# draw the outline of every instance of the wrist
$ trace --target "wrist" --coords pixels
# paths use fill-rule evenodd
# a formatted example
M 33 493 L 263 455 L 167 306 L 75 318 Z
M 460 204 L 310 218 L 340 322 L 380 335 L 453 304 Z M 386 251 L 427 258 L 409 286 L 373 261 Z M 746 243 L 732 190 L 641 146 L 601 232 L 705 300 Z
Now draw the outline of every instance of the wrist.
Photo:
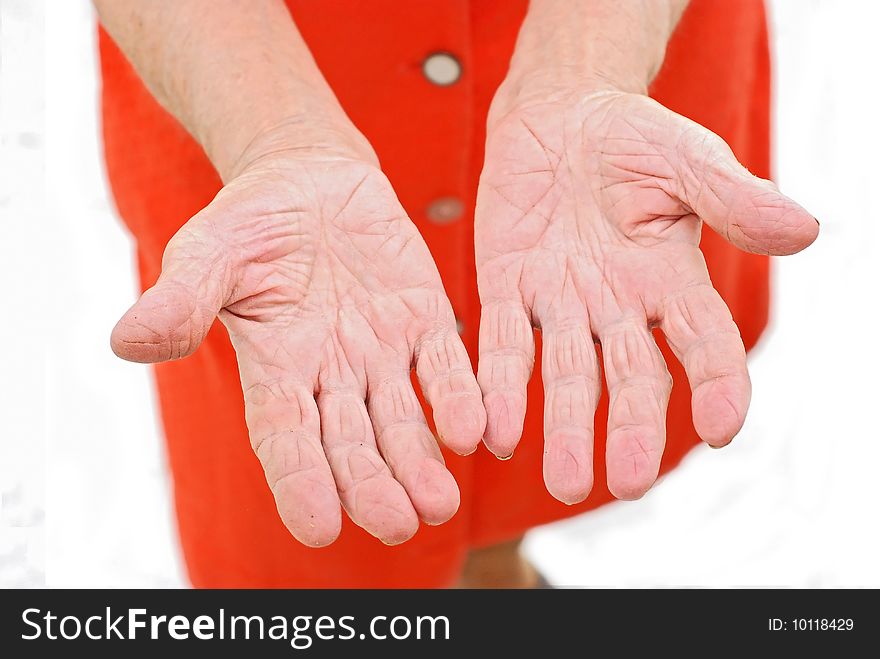
M 218 168 L 222 179 L 227 182 L 245 173 L 273 166 L 281 161 L 336 160 L 359 161 L 378 166 L 378 159 L 369 142 L 350 122 L 340 110 L 341 117 L 331 117 L 329 113 L 313 112 L 307 115 L 298 114 L 282 118 L 257 130 L 235 157 L 230 159 L 228 165 Z
M 499 89 L 493 107 L 493 113 L 503 113 L 519 105 L 555 99 L 560 95 L 569 96 L 573 90 L 580 95 L 593 92 L 614 91 L 645 94 L 651 81 L 662 64 L 667 42 L 688 0 L 531 0 L 529 11 L 520 32 L 508 74 Z
M 505 116 L 513 112 L 538 105 L 553 103 L 567 105 L 574 99 L 582 100 L 595 94 L 612 93 L 646 93 L 645 89 L 631 85 L 623 85 L 598 74 L 578 69 L 565 71 L 560 68 L 552 70 L 536 70 L 509 74 L 498 88 L 492 102 L 487 123 L 490 128 Z

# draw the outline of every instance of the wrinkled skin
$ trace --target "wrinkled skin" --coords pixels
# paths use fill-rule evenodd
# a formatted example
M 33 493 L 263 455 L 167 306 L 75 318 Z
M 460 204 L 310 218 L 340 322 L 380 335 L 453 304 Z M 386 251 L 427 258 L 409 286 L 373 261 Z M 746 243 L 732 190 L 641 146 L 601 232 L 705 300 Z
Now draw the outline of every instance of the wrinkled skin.
M 510 456 L 521 437 L 526 404 L 526 388 L 534 360 L 533 326 L 542 330 L 542 373 L 545 391 L 544 426 L 544 479 L 551 494 L 570 504 L 586 498 L 593 483 L 593 419 L 602 385 L 595 341 L 600 345 L 610 401 L 606 452 L 608 487 L 618 498 L 639 498 L 656 479 L 665 442 L 665 419 L 672 381 L 650 329 L 659 327 L 686 370 L 691 387 L 694 426 L 703 440 L 715 447 L 726 445 L 740 429 L 750 400 L 750 385 L 742 340 L 726 306 L 712 286 L 698 245 L 703 221 L 740 249 L 765 254 L 791 254 L 809 245 L 819 232 L 816 220 L 767 181 L 751 176 L 735 159 L 722 139 L 642 95 L 568 90 L 493 111 L 477 204 L 476 243 L 479 291 L 483 305 L 478 376 L 488 417 L 485 444 L 500 457 Z
M 713 446 L 726 445 L 741 427 L 751 394 L 742 341 L 727 309 L 711 285 L 698 242 L 703 221 L 741 249 L 768 254 L 792 254 L 815 240 L 816 220 L 768 183 L 745 172 L 719 138 L 641 95 L 568 91 L 540 94 L 544 100 L 493 111 L 476 215 L 478 281 L 483 307 L 478 378 L 474 377 L 433 259 L 379 168 L 369 159 L 307 155 L 308 149 L 272 150 L 254 160 L 168 242 L 161 277 L 119 321 L 110 339 L 115 352 L 124 359 L 154 363 L 192 354 L 218 316 L 228 330 L 238 358 L 250 437 L 287 528 L 303 544 L 322 547 L 338 537 L 343 507 L 354 522 L 389 545 L 413 536 L 420 520 L 439 525 L 456 513 L 460 496 L 422 412 L 409 378 L 414 367 L 441 440 L 458 454 L 472 453 L 481 438 L 498 457 L 509 457 L 522 435 L 526 389 L 534 359 L 533 326 L 542 329 L 545 397 L 545 481 L 552 495 L 571 504 L 586 497 L 592 485 L 592 428 L 601 382 L 595 342 L 601 343 L 610 402 L 607 459 L 608 485 L 618 498 L 637 498 L 655 481 L 663 448 L 670 378 L 649 330 L 659 327 L 685 367 L 693 390 L 694 423 L 701 437 Z
M 413 366 L 433 413 L 439 437 L 458 453 L 472 453 L 484 433 L 485 416 L 480 393 L 438 273 L 424 241 L 406 215 L 382 172 L 372 164 L 343 158 L 305 159 L 297 151 L 261 159 L 228 183 L 211 204 L 182 227 L 166 248 L 161 278 L 122 318 L 111 335 L 114 352 L 130 361 L 155 362 L 186 356 L 196 349 L 218 314 L 229 332 L 238 358 L 251 443 L 262 464 L 282 519 L 295 538 L 310 546 L 324 546 L 338 537 L 341 521 L 340 502 L 353 521 L 387 544 L 403 542 L 416 532 L 419 520 L 436 525 L 449 519 L 459 507 L 459 492 L 427 424 L 410 380 Z

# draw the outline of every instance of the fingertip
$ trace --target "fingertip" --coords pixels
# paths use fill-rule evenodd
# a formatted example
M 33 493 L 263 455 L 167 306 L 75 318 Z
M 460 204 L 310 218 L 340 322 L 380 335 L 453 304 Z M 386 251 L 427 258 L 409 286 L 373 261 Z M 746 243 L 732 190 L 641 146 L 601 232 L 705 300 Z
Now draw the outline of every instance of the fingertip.
M 624 480 L 613 480 L 609 476 L 608 483 L 608 488 L 611 493 L 616 499 L 624 501 L 635 501 L 641 499 L 653 485 L 654 480 L 647 484 Z
M 419 527 L 419 518 L 411 502 L 402 485 L 389 476 L 371 479 L 361 483 L 355 496 L 354 509 L 349 511 L 352 520 L 386 545 L 396 545 L 405 542 L 414 536 Z
M 476 442 L 454 442 L 449 440 L 448 437 L 441 433 L 438 433 L 438 437 L 441 443 L 457 455 L 463 457 L 467 457 L 474 454 L 478 448 L 481 437 L 477 438 Z
M 380 531 L 377 535 L 378 539 L 385 545 L 392 546 L 403 544 L 412 538 L 418 530 L 418 519 L 414 512 L 411 516 L 407 516 L 407 519 L 403 520 L 395 526 L 384 531 Z
M 692 406 L 694 427 L 701 439 L 713 448 L 720 448 L 728 445 L 739 432 L 744 424 L 749 402 L 749 395 L 733 392 L 737 388 L 720 380 L 705 382 L 693 394 Z
M 656 481 L 657 476 L 651 469 L 643 470 L 633 468 L 631 464 L 620 464 L 616 466 L 608 466 L 607 486 L 612 495 L 618 500 L 633 501 L 640 499 L 647 493 Z
M 808 235 L 808 244 L 812 244 L 818 237 L 821 230 L 821 226 L 819 221 L 816 217 L 811 215 L 812 223 L 807 223 Z
M 801 233 L 801 239 L 803 246 L 801 249 L 805 248 L 813 244 L 818 239 L 821 229 L 819 221 L 814 216 L 810 215 L 810 221 L 804 223 Z
M 568 505 L 572 505 L 582 502 L 588 497 L 593 485 L 592 453 L 590 449 L 592 438 L 577 434 L 569 434 L 561 435 L 557 433 L 546 439 L 547 448 L 544 454 L 543 471 L 545 485 L 549 493 L 558 500 Z
M 124 325 L 125 315 L 116 322 L 111 332 L 109 340 L 110 347 L 113 353 L 119 358 L 130 361 L 127 350 L 127 343 L 125 339 L 126 334 Z
M 735 208 L 727 225 L 728 229 L 724 234 L 729 240 L 742 249 L 754 253 L 778 256 L 792 255 L 801 251 L 810 245 L 817 239 L 819 232 L 819 224 L 815 217 L 794 201 L 779 192 L 774 184 L 761 180 L 762 187 L 760 193 L 748 192 L 748 187 L 736 197 Z M 770 187 L 769 191 L 763 189 L 763 183 Z
M 432 458 L 424 458 L 418 468 L 415 485 L 410 493 L 410 497 L 414 507 L 419 516 L 426 524 L 434 526 L 445 523 L 455 515 L 460 505 L 460 491 L 454 478 L 445 466 L 437 460 Z
M 500 461 L 508 461 L 512 459 L 519 441 L 518 437 L 507 436 L 487 435 L 483 438 L 483 442 L 487 449 Z
M 110 344 L 114 354 L 125 360 L 141 363 L 153 363 L 178 359 L 192 354 L 208 331 L 214 319 L 213 315 L 209 318 L 197 313 L 196 304 L 172 287 L 157 285 L 143 294 L 139 300 L 123 315 L 111 331 Z
M 814 243 L 818 237 L 820 229 L 818 220 L 814 216 L 790 201 L 791 206 L 780 219 L 778 228 L 776 232 L 777 238 L 773 243 L 770 251 L 772 255 L 782 256 L 795 254 L 805 249 Z
M 796 202 L 779 191 L 778 187 L 771 181 L 759 178 L 738 167 L 726 170 L 715 185 L 728 191 L 720 196 L 706 197 L 709 201 L 697 211 L 703 219 L 731 243 L 744 250 L 753 253 L 778 256 L 795 254 L 812 244 L 818 236 L 819 226 L 816 219 Z
M 332 488 L 313 485 L 304 490 L 307 485 L 307 479 L 291 478 L 280 482 L 274 491 L 279 516 L 287 529 L 296 540 L 308 547 L 320 548 L 333 544 L 341 532 L 341 509 L 338 496 Z
M 318 549 L 329 546 L 337 540 L 341 532 L 341 520 L 340 523 L 333 526 L 315 525 L 315 528 L 303 527 L 298 527 L 294 528 L 285 521 L 285 525 L 296 540 L 305 546 Z
M 152 363 L 168 359 L 171 351 L 169 342 L 160 343 L 157 334 L 138 322 L 137 315 L 130 309 L 117 323 L 111 332 L 110 339 L 110 348 L 116 356 L 124 360 L 139 363 Z
M 483 437 L 484 444 L 495 456 L 502 460 L 510 459 L 520 440 L 522 434 L 525 414 L 525 401 L 519 396 L 515 396 L 501 392 L 491 392 L 484 397 L 487 419 L 485 433 Z
M 548 491 L 554 498 L 567 505 L 574 505 L 582 502 L 587 499 L 592 489 L 593 483 L 593 475 L 591 469 L 588 474 L 585 474 L 576 479 L 568 479 L 556 478 L 549 476 L 545 473 L 544 479 L 545 485 Z
M 444 445 L 457 454 L 464 456 L 472 454 L 477 448 L 486 431 L 487 417 L 485 408 L 479 395 L 475 396 L 468 395 L 448 398 L 435 411 L 435 423 L 439 438 Z
M 654 448 L 663 445 L 643 429 L 627 429 L 609 433 L 606 456 L 607 483 L 608 489 L 615 498 L 622 500 L 637 500 L 644 496 L 655 482 L 659 473 L 660 460 L 662 452 Z

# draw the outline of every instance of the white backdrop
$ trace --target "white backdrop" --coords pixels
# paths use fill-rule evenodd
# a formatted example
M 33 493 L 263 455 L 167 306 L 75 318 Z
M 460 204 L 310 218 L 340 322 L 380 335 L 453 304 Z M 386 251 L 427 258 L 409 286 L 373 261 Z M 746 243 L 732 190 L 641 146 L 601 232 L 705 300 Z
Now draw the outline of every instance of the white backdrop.
M 773 327 L 752 356 L 753 406 L 746 426 L 732 446 L 720 452 L 700 447 L 640 502 L 614 504 L 594 513 L 534 531 L 527 540 L 528 555 L 557 585 L 695 585 L 880 586 L 880 527 L 876 483 L 880 462 L 880 434 L 876 420 L 880 343 L 876 338 L 880 251 L 876 186 L 880 133 L 877 129 L 880 4 L 867 0 L 772 0 L 771 6 L 777 67 L 776 168 L 780 185 L 822 221 L 820 241 L 804 254 L 775 262 Z M 0 0 L 0 285 L 3 291 L 0 330 L 0 586 L 182 586 L 187 584 L 177 550 L 164 457 L 147 369 L 115 359 L 108 347 L 109 329 L 135 296 L 131 242 L 112 212 L 99 158 L 94 22 L 87 0 Z

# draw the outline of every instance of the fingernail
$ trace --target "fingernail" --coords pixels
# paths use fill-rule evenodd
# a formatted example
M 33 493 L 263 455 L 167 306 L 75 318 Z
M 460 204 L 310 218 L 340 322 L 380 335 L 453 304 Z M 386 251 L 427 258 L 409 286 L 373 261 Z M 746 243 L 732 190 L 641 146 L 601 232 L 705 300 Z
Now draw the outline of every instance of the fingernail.
M 706 444 L 712 449 L 715 450 L 719 450 L 723 449 L 727 447 L 732 443 L 733 439 L 732 437 L 730 440 L 723 444 L 719 445 Z

